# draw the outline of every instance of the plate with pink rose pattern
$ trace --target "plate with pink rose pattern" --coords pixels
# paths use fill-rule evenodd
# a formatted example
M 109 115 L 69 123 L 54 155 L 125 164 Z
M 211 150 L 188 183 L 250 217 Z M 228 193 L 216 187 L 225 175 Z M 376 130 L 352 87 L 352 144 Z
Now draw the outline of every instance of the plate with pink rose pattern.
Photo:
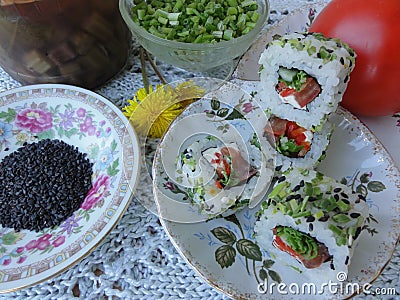
M 17 232 L 12 229 L 0 227 L 0 293 L 8 292 L 36 284 L 60 273 L 75 264 L 92 251 L 108 234 L 117 223 L 129 204 L 138 178 L 140 150 L 136 134 L 126 118 L 118 108 L 105 98 L 85 89 L 66 85 L 50 84 L 42 84 L 23 87 L 0 93 L 0 160 L 26 143 L 36 142 L 43 139 L 58 139 L 75 146 L 88 157 L 93 164 L 92 187 L 78 210 L 58 226 L 38 232 L 23 230 Z

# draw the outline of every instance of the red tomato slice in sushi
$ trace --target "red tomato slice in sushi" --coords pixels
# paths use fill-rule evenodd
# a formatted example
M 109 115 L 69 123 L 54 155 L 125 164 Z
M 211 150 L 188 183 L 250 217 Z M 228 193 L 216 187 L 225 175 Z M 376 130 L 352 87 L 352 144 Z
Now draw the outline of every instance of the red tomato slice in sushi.
M 300 91 L 295 94 L 294 94 L 296 101 L 302 108 L 304 107 L 311 102 L 320 94 L 321 90 L 321 88 L 317 81 L 313 78 L 312 77 L 308 77 L 305 82 L 302 86 Z
M 265 127 L 265 129 L 267 133 L 272 134 L 276 137 L 278 137 L 285 134 L 286 130 L 287 123 L 288 121 L 287 120 L 276 117 L 271 117 L 269 121 L 270 123 L 270 127 L 268 126 Z M 271 128 L 272 132 L 270 130 Z
M 286 252 L 292 256 L 296 258 L 300 257 L 299 256 L 295 251 L 282 240 L 279 236 L 275 235 L 274 234 L 274 238 L 273 242 L 274 246 L 278 248 L 280 250 Z

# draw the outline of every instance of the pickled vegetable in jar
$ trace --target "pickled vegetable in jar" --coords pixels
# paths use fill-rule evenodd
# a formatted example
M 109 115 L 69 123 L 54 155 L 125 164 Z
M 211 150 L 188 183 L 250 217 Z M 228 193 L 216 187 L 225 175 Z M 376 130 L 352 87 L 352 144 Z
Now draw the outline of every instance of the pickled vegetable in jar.
M 100 86 L 117 74 L 125 65 L 127 60 L 131 43 L 131 34 L 119 13 L 118 0 L 0 0 L 0 66 L 12 77 L 23 84 L 50 83 L 60 83 L 71 84 L 91 89 Z

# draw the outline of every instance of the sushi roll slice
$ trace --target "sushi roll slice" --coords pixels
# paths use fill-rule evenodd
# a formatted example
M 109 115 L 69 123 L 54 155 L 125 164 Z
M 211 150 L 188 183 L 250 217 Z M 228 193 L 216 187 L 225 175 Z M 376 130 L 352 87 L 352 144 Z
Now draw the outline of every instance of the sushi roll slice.
M 316 171 L 295 168 L 291 170 L 284 175 L 277 181 L 267 199 L 263 202 L 257 215 L 258 219 L 255 225 L 255 238 L 260 247 L 269 252 L 272 257 L 299 270 L 308 277 L 309 282 L 317 284 L 327 283 L 331 280 L 336 283 L 338 271 L 348 273 L 348 269 L 366 217 L 368 216 L 369 208 L 362 196 L 354 193 L 346 186 Z
M 355 65 L 356 54 L 348 45 L 337 39 L 325 38 L 322 34 L 316 33 L 301 34 L 296 32 L 276 38 L 267 45 L 259 60 L 260 66 L 259 100 L 263 103 L 273 115 L 295 121 L 302 127 L 315 131 L 320 130 L 328 115 L 336 110 L 341 100 L 350 78 L 350 74 Z
M 223 213 L 231 213 L 249 205 L 250 201 L 264 195 L 257 182 L 262 167 L 260 153 L 252 146 L 249 148 L 255 150 L 250 153 L 243 149 L 233 142 L 225 144 L 207 138 L 203 140 L 196 141 L 183 150 L 179 156 L 177 162 L 177 168 L 175 177 L 185 189 L 188 196 L 192 203 L 198 207 L 200 213 L 210 218 L 215 217 Z M 248 156 L 252 158 L 254 162 L 258 162 L 258 165 L 248 162 Z
M 244 159 L 241 154 L 240 151 L 235 143 L 231 143 L 228 145 L 223 147 L 217 148 L 210 148 L 206 150 L 202 153 L 203 156 L 210 164 L 215 170 L 217 175 L 217 179 L 215 181 L 216 186 L 221 189 L 235 186 L 240 185 L 246 182 L 253 176 L 257 173 L 257 169 Z
M 319 131 L 315 132 L 309 129 L 302 127 L 298 124 L 296 122 L 274 116 L 269 117 L 269 124 L 266 125 L 264 129 L 265 134 L 264 135 L 268 140 L 271 135 L 274 139 L 275 147 L 277 151 L 276 168 L 279 172 L 283 172 L 295 166 L 301 168 L 310 169 L 314 168 L 324 159 L 326 151 L 330 141 L 331 136 L 334 130 L 334 125 L 329 120 L 324 123 Z

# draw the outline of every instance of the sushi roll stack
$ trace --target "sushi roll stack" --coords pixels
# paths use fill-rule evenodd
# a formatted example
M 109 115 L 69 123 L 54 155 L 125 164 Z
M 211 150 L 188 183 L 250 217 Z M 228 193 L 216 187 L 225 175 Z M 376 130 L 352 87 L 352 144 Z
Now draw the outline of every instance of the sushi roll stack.
M 329 115 L 336 110 L 347 87 L 351 72 L 355 65 L 356 54 L 348 45 L 337 39 L 325 38 L 321 33 L 294 33 L 277 37 L 269 43 L 259 59 L 260 69 L 260 80 L 257 97 L 260 102 L 264 104 L 267 113 L 270 117 L 271 126 L 266 126 L 266 133 L 273 134 L 276 140 L 276 147 L 279 153 L 277 165 L 282 167 L 282 172 L 293 165 L 312 168 L 321 160 L 328 145 L 333 128 L 329 121 Z
M 314 170 L 317 165 L 324 157 L 335 127 L 329 118 L 336 110 L 347 87 L 355 62 L 356 54 L 348 45 L 337 39 L 326 38 L 318 33 L 294 33 L 276 37 L 269 43 L 259 59 L 261 66 L 258 99 L 264 106 L 269 117 L 269 122 L 264 129 L 264 135 L 269 141 L 272 135 L 278 154 L 276 164 L 279 171 L 275 185 L 265 201 L 261 204 L 254 230 L 255 239 L 260 247 L 268 252 L 276 260 L 297 270 L 307 276 L 309 282 L 319 285 L 338 281 L 337 275 L 341 272 L 346 274 L 365 220 L 368 216 L 369 208 L 362 196 L 352 192 L 350 188 Z
M 258 219 L 255 225 L 255 238 L 260 247 L 268 251 L 271 255 L 284 264 L 288 264 L 298 269 L 308 277 L 309 282 L 320 284 L 330 282 L 337 282 L 337 273 L 342 272 L 347 273 L 350 262 L 361 232 L 364 221 L 368 214 L 369 208 L 362 196 L 354 193 L 346 186 L 316 171 L 296 168 L 285 173 L 275 184 L 267 200 L 263 202 L 257 215 Z

